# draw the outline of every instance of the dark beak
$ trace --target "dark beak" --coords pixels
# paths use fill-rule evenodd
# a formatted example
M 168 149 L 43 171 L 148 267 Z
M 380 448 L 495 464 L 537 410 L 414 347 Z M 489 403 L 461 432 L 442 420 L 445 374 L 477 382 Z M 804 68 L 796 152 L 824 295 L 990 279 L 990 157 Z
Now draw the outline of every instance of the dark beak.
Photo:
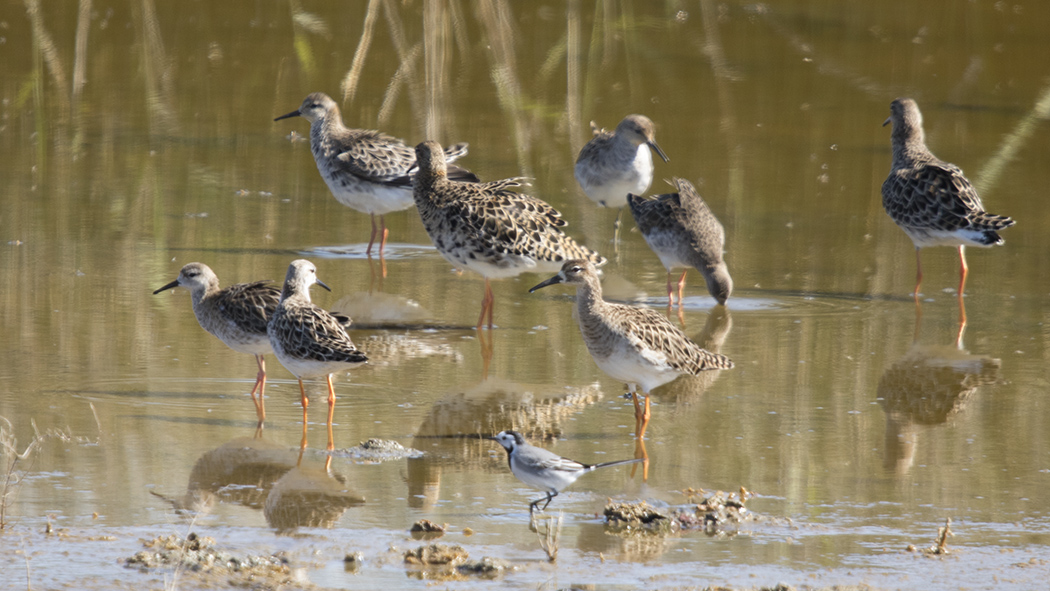
M 666 155 L 658 145 L 655 140 L 651 140 L 646 143 L 657 153 L 660 158 L 662 158 L 664 162 L 669 162 L 669 158 Z
M 153 292 L 154 295 L 167 290 L 172 289 L 179 286 L 178 280 L 177 279 L 154 291 Z
M 531 288 L 528 293 L 532 293 L 542 288 L 552 285 L 558 284 L 564 282 L 560 274 L 552 277 Z
M 316 284 L 329 291 L 330 292 L 332 291 L 330 287 L 328 286 L 323 282 L 317 278 L 316 283 Z
M 301 116 L 301 114 L 299 110 L 298 109 L 294 111 L 278 117 L 273 120 L 276 121 L 288 118 Z
M 890 124 L 891 120 L 892 117 L 888 117 L 884 122 L 882 125 L 884 127 L 889 124 Z

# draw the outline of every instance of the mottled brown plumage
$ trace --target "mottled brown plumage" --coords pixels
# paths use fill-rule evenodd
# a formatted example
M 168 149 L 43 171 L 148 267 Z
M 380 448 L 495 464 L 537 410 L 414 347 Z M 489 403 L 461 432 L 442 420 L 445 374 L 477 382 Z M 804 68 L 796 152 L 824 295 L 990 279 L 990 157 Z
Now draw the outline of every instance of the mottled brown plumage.
M 701 272 L 705 279 L 709 292 L 723 306 L 731 293 L 733 284 L 723 257 L 725 238 L 725 233 L 722 225 L 692 185 L 685 179 L 675 177 L 669 182 L 677 189 L 676 193 L 664 194 L 648 199 L 632 194 L 628 195 L 628 204 L 638 227 L 649 246 L 658 256 L 668 272 L 667 282 L 669 306 L 673 303 L 671 277 L 672 269 L 685 267 L 678 284 L 679 306 L 682 299 L 687 268 L 692 267 Z
M 440 254 L 453 265 L 480 273 L 486 280 L 486 292 L 479 328 L 487 311 L 489 326 L 492 327 L 490 279 L 516 276 L 523 272 L 553 272 L 567 259 L 583 258 L 600 265 L 606 260 L 587 247 L 578 244 L 559 229 L 567 224 L 557 210 L 538 198 L 508 190 L 521 183 L 523 179 L 509 179 L 487 183 L 467 183 L 450 180 L 447 176 L 444 153 L 438 143 L 429 141 L 417 145 L 416 152 L 419 169 L 414 178 L 414 198 L 424 226 Z
M 329 289 L 316 275 L 316 267 L 309 261 L 301 259 L 291 262 L 286 276 L 279 303 L 268 325 L 268 335 L 275 354 L 284 367 L 297 377 L 301 391 L 303 410 L 303 418 L 305 426 L 308 402 L 302 380 L 325 376 L 329 392 L 328 405 L 329 449 L 332 449 L 331 425 L 334 410 L 335 396 L 331 378 L 332 373 L 358 367 L 367 361 L 367 356 L 356 348 L 337 317 L 312 303 L 308 288 L 315 283 Z
M 320 174 L 337 200 L 344 205 L 372 216 L 372 235 L 366 252 L 370 253 L 377 233 L 374 215 L 380 215 L 382 231 L 379 253 L 384 249 L 387 232 L 383 218 L 386 213 L 407 209 L 413 205 L 410 175 L 415 162 L 415 152 L 401 140 L 377 131 L 349 128 L 344 125 L 337 103 L 323 93 L 316 92 L 307 96 L 297 110 L 276 118 L 275 121 L 291 117 L 302 116 L 311 122 L 311 149 Z M 467 144 L 462 143 L 449 147 L 446 158 L 451 162 L 467 153 Z M 452 177 L 466 181 L 476 181 L 477 177 L 465 169 L 453 167 Z
M 663 315 L 651 309 L 607 302 L 602 297 L 602 288 L 595 268 L 589 261 L 572 259 L 564 264 L 558 274 L 532 288 L 531 292 L 550 285 L 561 283 L 577 285 L 577 319 L 588 350 L 599 367 L 610 376 L 626 383 L 635 400 L 639 437 L 643 434 L 649 418 L 649 395 L 652 390 L 685 374 L 698 375 L 702 371 L 733 368 L 733 363 L 727 356 L 707 351 L 692 341 Z M 646 399 L 644 411 L 638 404 L 636 390 L 640 386 Z
M 224 288 L 220 288 L 219 280 L 211 268 L 202 263 L 193 262 L 184 266 L 175 280 L 152 293 L 156 294 L 177 287 L 184 287 L 190 291 L 194 313 L 201 327 L 235 351 L 255 355 L 258 367 L 256 381 L 250 394 L 255 405 L 260 426 L 265 418 L 264 399 L 266 373 L 263 355 L 273 351 L 267 334 L 267 324 L 277 307 L 281 291 L 268 280 L 237 284 Z
M 883 205 L 889 215 L 912 240 L 916 248 L 917 272 L 916 299 L 921 285 L 922 275 L 919 249 L 928 246 L 956 246 L 959 252 L 961 277 L 958 293 L 962 296 L 967 273 L 964 250 L 967 245 L 985 247 L 1002 244 L 1003 240 L 997 232 L 1016 223 L 1011 218 L 985 212 L 977 191 L 959 168 L 934 156 L 925 143 L 921 112 L 913 99 L 899 98 L 891 102 L 891 114 L 884 124 L 893 123 L 891 139 L 893 151 L 891 170 L 882 187 Z

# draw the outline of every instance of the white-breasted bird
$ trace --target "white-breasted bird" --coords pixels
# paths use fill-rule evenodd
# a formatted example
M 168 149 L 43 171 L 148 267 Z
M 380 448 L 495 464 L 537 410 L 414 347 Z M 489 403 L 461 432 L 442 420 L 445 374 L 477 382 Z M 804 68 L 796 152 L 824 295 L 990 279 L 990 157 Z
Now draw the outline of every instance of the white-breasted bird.
M 529 503 L 530 514 L 534 512 L 539 503 L 545 501 L 540 511 L 544 511 L 554 497 L 584 474 L 600 468 L 645 461 L 641 458 L 607 462 L 595 464 L 586 464 L 562 457 L 545 449 L 534 446 L 528 443 L 520 432 L 505 429 L 491 439 L 500 443 L 507 453 L 509 466 L 514 476 L 526 484 L 546 492 L 546 496 Z

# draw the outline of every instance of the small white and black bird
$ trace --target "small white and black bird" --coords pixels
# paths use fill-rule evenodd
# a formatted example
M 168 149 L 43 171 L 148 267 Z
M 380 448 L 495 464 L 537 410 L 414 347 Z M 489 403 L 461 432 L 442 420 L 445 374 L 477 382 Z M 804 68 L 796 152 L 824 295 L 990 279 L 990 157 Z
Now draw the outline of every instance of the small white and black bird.
M 513 475 L 526 484 L 538 489 L 546 491 L 546 497 L 532 501 L 529 505 L 531 515 L 541 501 L 546 501 L 540 511 L 544 511 L 551 501 L 561 490 L 575 482 L 581 475 L 600 468 L 645 461 L 640 458 L 608 462 L 590 465 L 559 456 L 552 452 L 529 444 L 519 432 L 511 430 L 500 431 L 493 439 L 500 443 L 507 452 L 509 466 Z

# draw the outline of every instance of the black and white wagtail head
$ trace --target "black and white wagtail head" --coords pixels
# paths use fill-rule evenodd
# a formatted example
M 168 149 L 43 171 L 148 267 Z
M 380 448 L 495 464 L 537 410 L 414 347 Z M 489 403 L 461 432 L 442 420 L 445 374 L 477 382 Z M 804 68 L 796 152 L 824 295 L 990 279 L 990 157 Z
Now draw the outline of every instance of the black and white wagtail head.
M 559 456 L 545 449 L 530 445 L 520 433 L 512 430 L 504 430 L 491 439 L 500 443 L 507 452 L 509 466 L 513 475 L 526 484 L 546 492 L 547 496 L 530 503 L 530 514 L 534 512 L 538 503 L 546 501 L 540 511 L 544 510 L 554 497 L 563 489 L 571 484 L 583 474 L 599 468 L 643 461 L 642 459 L 621 460 L 590 465 Z

